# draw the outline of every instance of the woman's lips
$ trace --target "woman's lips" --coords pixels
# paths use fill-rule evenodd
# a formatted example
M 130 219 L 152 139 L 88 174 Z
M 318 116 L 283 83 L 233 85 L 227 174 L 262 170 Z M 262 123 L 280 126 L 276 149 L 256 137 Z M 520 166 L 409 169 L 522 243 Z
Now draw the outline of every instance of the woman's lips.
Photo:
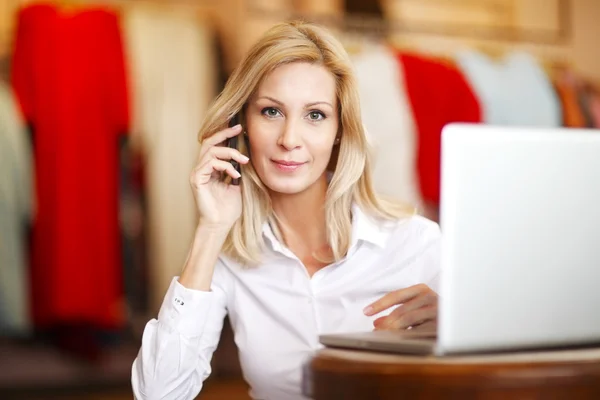
M 286 161 L 284 160 L 272 160 L 272 161 L 277 168 L 282 171 L 287 172 L 293 172 L 295 171 L 305 164 L 305 162 Z

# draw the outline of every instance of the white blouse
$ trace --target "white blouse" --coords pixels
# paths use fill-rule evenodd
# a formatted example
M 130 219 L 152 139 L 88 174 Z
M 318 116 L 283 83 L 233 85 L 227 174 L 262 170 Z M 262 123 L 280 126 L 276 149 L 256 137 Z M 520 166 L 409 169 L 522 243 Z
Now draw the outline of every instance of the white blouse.
M 391 291 L 422 283 L 438 291 L 441 234 L 437 224 L 420 216 L 413 216 L 397 222 L 374 221 L 354 205 L 351 247 L 347 257 L 318 271 L 310 278 L 305 267 L 294 254 L 275 238 L 267 223 L 263 231 L 269 248 L 260 267 L 244 268 L 222 255 L 216 265 L 210 293 L 184 288 L 174 277 L 157 318 L 150 321 L 144 331 L 141 348 L 132 368 L 132 384 L 136 399 L 195 399 L 210 371 L 210 360 L 219 340 L 224 318 L 228 314 L 234 331 L 244 377 L 250 386 L 251 398 L 265 400 L 291 400 L 304 399 L 301 388 L 302 368 L 316 350 L 322 348 L 318 340 L 319 334 L 373 330 L 372 320 L 391 311 L 368 317 L 363 314 L 364 307 Z

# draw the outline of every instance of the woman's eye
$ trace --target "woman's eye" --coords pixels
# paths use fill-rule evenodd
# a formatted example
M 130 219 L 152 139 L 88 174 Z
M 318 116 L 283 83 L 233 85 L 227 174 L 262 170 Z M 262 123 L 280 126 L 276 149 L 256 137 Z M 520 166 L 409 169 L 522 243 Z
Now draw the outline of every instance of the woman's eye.
M 311 111 L 309 114 L 309 119 L 313 121 L 317 121 L 321 120 L 325 118 L 325 116 L 322 112 L 318 111 Z
M 280 114 L 278 110 L 275 108 L 269 107 L 262 109 L 262 113 L 268 117 L 276 117 Z

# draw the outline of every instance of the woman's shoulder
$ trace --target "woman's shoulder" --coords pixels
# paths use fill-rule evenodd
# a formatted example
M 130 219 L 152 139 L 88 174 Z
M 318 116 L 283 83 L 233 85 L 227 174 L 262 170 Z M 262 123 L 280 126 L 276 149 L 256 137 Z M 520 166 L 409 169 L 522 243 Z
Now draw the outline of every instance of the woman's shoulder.
M 389 223 L 392 236 L 399 238 L 405 238 L 421 242 L 425 241 L 426 242 L 437 240 L 441 237 L 441 231 L 438 223 L 419 214 L 415 214 L 410 216 L 402 217 Z
M 382 247 L 411 244 L 418 245 L 424 245 L 439 240 L 441 234 L 439 226 L 436 222 L 417 213 L 410 213 L 398 214 L 393 217 L 389 215 L 384 217 L 355 207 L 356 212 L 354 223 L 355 234 L 362 238 L 379 243 Z
M 421 233 L 440 234 L 440 228 L 438 223 L 420 214 L 415 214 L 410 216 L 400 218 L 397 222 L 397 227 L 402 227 L 413 230 L 416 232 Z

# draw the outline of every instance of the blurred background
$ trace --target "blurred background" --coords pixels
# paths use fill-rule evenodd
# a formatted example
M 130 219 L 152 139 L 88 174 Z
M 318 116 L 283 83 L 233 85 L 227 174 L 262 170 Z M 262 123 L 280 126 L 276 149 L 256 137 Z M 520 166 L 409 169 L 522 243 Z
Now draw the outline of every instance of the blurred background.
M 414 203 L 424 215 L 436 220 L 439 200 L 439 150 L 441 127 L 450 122 L 474 122 L 502 125 L 600 127 L 600 50 L 600 0 L 205 0 L 67 0 L 43 2 L 0 0 L 0 399 L 131 399 L 130 372 L 145 323 L 156 315 L 169 282 L 183 266 L 197 218 L 188 180 L 196 156 L 198 130 L 210 101 L 218 94 L 233 69 L 256 39 L 274 23 L 296 17 L 320 23 L 334 31 L 348 49 L 357 72 L 364 118 L 376 156 L 374 183 L 379 191 Z M 246 399 L 246 388 L 241 377 L 231 330 L 226 322 L 221 342 L 213 360 L 213 372 L 200 399 Z

